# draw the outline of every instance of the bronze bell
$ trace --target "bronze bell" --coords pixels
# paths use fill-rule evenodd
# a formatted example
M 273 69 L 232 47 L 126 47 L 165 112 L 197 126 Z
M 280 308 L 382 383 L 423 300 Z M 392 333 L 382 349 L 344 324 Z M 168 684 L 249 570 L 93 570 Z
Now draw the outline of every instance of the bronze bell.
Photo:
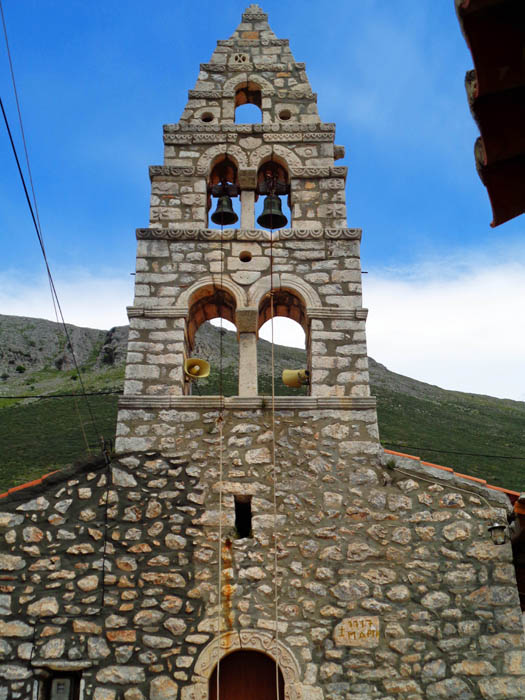
M 233 209 L 231 197 L 227 195 L 223 195 L 219 197 L 217 207 L 215 211 L 211 216 L 211 220 L 217 225 L 228 226 L 234 224 L 238 221 L 238 217 Z
M 272 230 L 284 227 L 287 223 L 287 219 L 282 212 L 281 201 L 278 195 L 272 194 L 266 196 L 262 214 L 257 218 L 257 222 L 261 227 Z

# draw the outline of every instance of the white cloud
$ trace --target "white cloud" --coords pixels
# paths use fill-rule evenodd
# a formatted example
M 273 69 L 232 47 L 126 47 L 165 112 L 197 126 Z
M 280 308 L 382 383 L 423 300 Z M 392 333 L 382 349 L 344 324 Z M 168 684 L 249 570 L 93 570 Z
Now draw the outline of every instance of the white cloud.
M 121 271 L 104 270 L 99 276 L 83 269 L 54 273 L 54 281 L 65 321 L 74 325 L 102 329 L 108 329 L 114 326 L 127 324 L 126 306 L 131 304 L 133 299 L 133 277 Z M 8 271 L 0 275 L 0 309 L 2 314 L 44 318 L 56 322 L 49 285 L 46 277 L 24 279 L 20 272 Z
M 524 321 L 525 279 L 525 256 L 517 252 L 514 262 L 503 261 L 471 260 L 470 264 L 453 259 L 422 263 L 408 270 L 372 270 L 364 278 L 364 305 L 368 307 L 367 337 L 369 355 L 395 372 L 448 389 L 525 400 L 525 325 Z M 132 303 L 134 278 L 121 271 L 104 271 L 99 276 L 82 269 L 55 274 L 55 282 L 66 321 L 75 325 L 106 329 L 116 325 L 128 324 L 125 307 Z M 0 276 L 0 308 L 2 313 L 55 320 L 48 284 L 45 278 L 26 280 L 11 271 Z M 305 347 L 301 327 L 287 319 L 275 319 L 275 339 L 277 343 Z M 269 341 L 269 323 L 262 334 Z
M 370 355 L 395 372 L 449 389 L 521 400 L 525 400 L 525 373 L 524 368 L 525 346 L 524 304 L 525 296 L 525 262 L 474 263 L 469 267 L 447 260 L 419 266 L 417 276 L 383 271 L 371 272 L 365 282 L 364 304 L 370 309 L 367 325 L 368 350 Z

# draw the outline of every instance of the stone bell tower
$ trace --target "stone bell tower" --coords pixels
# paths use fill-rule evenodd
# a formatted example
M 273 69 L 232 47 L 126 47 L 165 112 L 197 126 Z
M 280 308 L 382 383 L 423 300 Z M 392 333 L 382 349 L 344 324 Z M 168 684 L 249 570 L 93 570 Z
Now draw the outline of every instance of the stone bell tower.
M 342 565 L 344 540 L 355 528 L 342 521 L 352 486 L 367 482 L 380 450 L 374 397 L 370 397 L 365 336 L 366 309 L 361 306 L 360 229 L 347 228 L 345 198 L 346 168 L 335 165 L 345 149 L 334 144 L 335 124 L 321 122 L 303 63 L 296 62 L 286 40 L 276 38 L 259 6 L 250 4 L 232 38 L 219 41 L 209 63 L 203 64 L 179 123 L 164 126 L 164 164 L 149 168 L 152 186 L 150 227 L 137 230 L 138 245 L 134 304 L 128 309 L 130 328 L 124 395 L 119 406 L 116 451 L 119 459 L 149 484 L 149 499 L 144 512 L 150 538 L 165 545 L 167 559 L 157 557 L 147 573 L 154 598 L 181 599 L 179 627 L 171 630 L 176 637 L 175 678 L 184 699 L 216 697 L 217 662 L 222 684 L 262 663 L 277 664 L 280 687 L 286 698 L 328 698 L 319 671 L 324 645 L 347 606 L 348 570 Z M 310 381 L 308 396 L 261 396 L 257 388 L 257 333 L 271 313 L 295 319 L 305 331 Z M 239 395 L 230 397 L 194 395 L 184 369 L 200 324 L 221 315 L 237 326 L 239 357 Z M 255 227 L 255 199 L 273 193 L 288 197 L 291 213 L 289 227 L 271 230 Z M 234 227 L 209 228 L 208 219 L 221 194 L 240 199 L 240 224 Z M 236 108 L 246 103 L 260 108 L 260 124 L 235 123 Z

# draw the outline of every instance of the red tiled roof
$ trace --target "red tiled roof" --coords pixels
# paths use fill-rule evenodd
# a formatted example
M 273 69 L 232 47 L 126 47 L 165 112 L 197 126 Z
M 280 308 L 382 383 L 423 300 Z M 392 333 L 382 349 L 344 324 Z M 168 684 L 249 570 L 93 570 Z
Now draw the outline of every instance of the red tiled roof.
M 45 479 L 51 475 L 56 473 L 59 470 L 55 470 L 50 472 L 35 480 L 22 484 L 15 486 L 11 488 L 7 491 L 1 494 L 0 493 L 0 498 L 4 498 L 18 491 L 24 490 L 24 489 L 41 484 Z
M 424 461 L 420 457 L 390 450 L 384 449 L 384 453 L 418 461 L 423 465 L 436 469 L 451 472 L 453 475 L 469 481 L 473 481 L 482 485 L 489 489 L 506 493 L 512 505 L 517 500 L 521 493 L 515 491 L 489 484 L 483 479 L 460 473 L 454 471 L 452 468 Z

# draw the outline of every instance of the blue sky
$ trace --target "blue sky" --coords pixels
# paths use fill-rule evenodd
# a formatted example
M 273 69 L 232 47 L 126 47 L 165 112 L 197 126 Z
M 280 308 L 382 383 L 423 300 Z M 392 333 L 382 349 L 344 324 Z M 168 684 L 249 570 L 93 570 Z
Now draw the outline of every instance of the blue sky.
M 488 196 L 476 173 L 472 147 L 478 132 L 468 110 L 463 81 L 472 61 L 456 20 L 453 0 L 417 3 L 412 0 L 335 0 L 330 3 L 267 0 L 261 3 L 277 36 L 290 39 L 295 59 L 305 62 L 322 120 L 337 122 L 337 143 L 346 146 L 345 164 L 349 167 L 347 194 L 349 226 L 362 226 L 365 305 L 370 308 L 368 335 L 370 354 L 393 370 L 447 387 L 525 400 L 522 363 L 525 341 L 523 302 L 525 291 L 525 216 L 492 230 Z M 135 249 L 134 228 L 148 225 L 149 165 L 162 163 L 162 124 L 178 121 L 201 62 L 208 62 L 217 40 L 230 37 L 248 3 L 233 1 L 220 3 L 158 0 L 148 7 L 143 1 L 3 0 L 4 8 L 45 241 L 67 322 L 106 328 L 126 322 L 124 307 L 131 302 Z M 0 132 L 0 237 L 3 243 L 0 267 L 0 312 L 54 318 L 40 254 L 3 126 Z M 4 43 L 0 41 L 0 90 L 21 154 L 22 150 Z

